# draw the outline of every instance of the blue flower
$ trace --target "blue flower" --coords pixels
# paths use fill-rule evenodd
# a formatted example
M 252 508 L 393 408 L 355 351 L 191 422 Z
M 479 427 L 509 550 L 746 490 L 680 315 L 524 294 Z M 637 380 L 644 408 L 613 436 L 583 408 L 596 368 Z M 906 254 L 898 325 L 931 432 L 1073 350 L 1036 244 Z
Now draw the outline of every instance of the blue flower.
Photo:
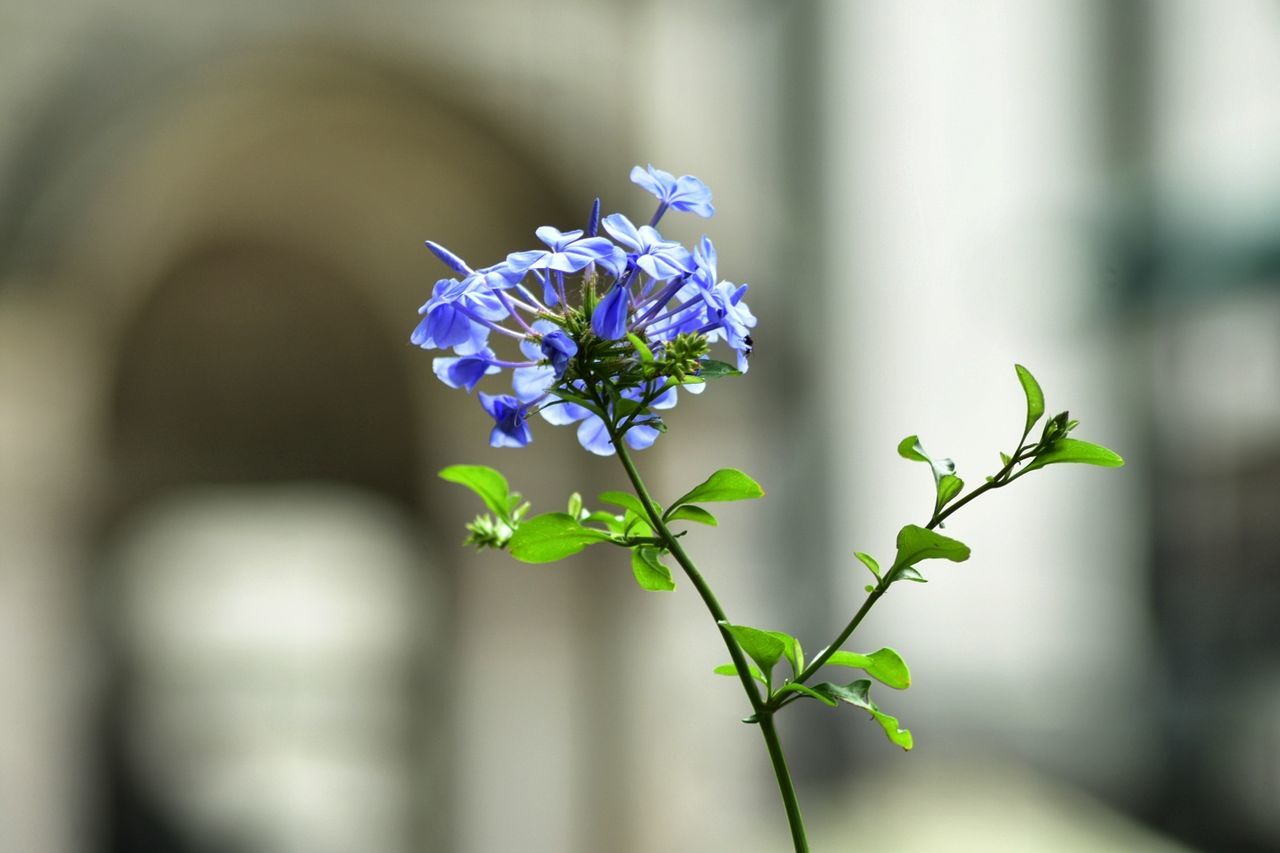
M 486 350 L 478 355 L 452 358 L 437 358 L 433 360 L 433 371 L 442 382 L 452 388 L 461 388 L 470 393 L 484 376 L 500 372 L 500 368 L 492 362 L 494 355 L 491 350 Z
M 655 280 L 666 280 L 694 271 L 693 260 L 688 250 L 676 242 L 663 240 L 660 234 L 651 226 L 645 225 L 638 228 L 624 215 L 616 213 L 605 218 L 602 223 L 605 230 L 619 242 L 631 249 L 629 259 Z
M 619 340 L 627 333 L 627 317 L 630 299 L 630 290 L 620 281 L 599 303 L 594 310 L 591 317 L 592 329 L 597 336 L 606 340 Z
M 508 256 L 507 263 L 513 270 L 549 270 L 565 273 L 577 272 L 594 262 L 609 270 L 616 276 L 625 260 L 625 254 L 610 241 L 601 237 L 583 237 L 583 231 L 577 230 L 562 232 L 552 226 L 542 226 L 534 233 L 549 247 L 549 251 L 533 250 L 513 253 Z
M 499 299 L 490 292 L 481 276 L 473 275 L 464 280 L 442 279 L 435 285 L 432 298 L 419 309 L 419 313 L 425 315 L 411 335 L 411 342 L 423 348 L 453 349 L 460 355 L 472 355 L 484 349 L 492 323 L 506 317 L 508 312 Z
M 494 419 L 495 424 L 490 433 L 490 445 L 494 447 L 525 447 L 533 440 L 527 421 L 527 407 L 515 398 L 508 395 L 492 396 L 482 392 L 478 395 L 483 409 Z
M 551 423 L 562 425 L 580 421 L 577 431 L 578 442 L 591 453 L 602 456 L 614 455 L 616 450 L 605 423 L 599 416 L 580 406 L 569 402 L 546 406 L 542 409 L 543 417 Z M 657 428 L 644 423 L 638 423 L 631 426 L 624 435 L 624 439 L 631 448 L 639 450 L 648 448 L 655 442 L 660 432 Z M 658 395 L 649 406 L 659 410 L 673 408 L 677 402 L 677 393 L 674 387 Z M 622 392 L 625 398 L 638 401 L 642 397 L 640 388 L 633 388 Z
M 729 346 L 738 352 L 738 370 L 745 373 L 748 368 L 748 358 L 754 345 L 749 331 L 758 322 L 742 298 L 748 288 L 746 284 L 738 286 L 723 280 L 704 296 L 710 308 L 710 314 L 718 328 L 708 330 L 708 340 L 715 340 L 718 332 L 723 333 Z
M 711 192 L 705 184 L 694 176 L 687 175 L 676 178 L 671 174 L 648 165 L 645 170 L 635 166 L 630 173 L 631 181 L 659 198 L 660 206 L 651 223 L 655 224 L 668 207 L 681 211 L 693 213 L 704 218 L 709 218 L 714 215 L 715 210 L 711 202 Z
M 544 335 L 540 347 L 541 354 L 547 359 L 554 370 L 557 378 L 563 375 L 570 361 L 578 353 L 578 346 L 570 337 L 558 328 Z

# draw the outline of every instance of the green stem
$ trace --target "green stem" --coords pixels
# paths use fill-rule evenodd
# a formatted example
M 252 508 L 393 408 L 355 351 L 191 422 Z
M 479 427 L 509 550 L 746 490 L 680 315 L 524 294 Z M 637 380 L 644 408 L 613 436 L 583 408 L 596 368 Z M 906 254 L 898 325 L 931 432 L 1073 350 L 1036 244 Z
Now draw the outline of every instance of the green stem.
M 803 684 L 846 642 L 880 598 L 884 595 L 893 581 L 894 569 L 890 568 L 868 595 L 863 604 L 835 640 L 823 649 L 793 680 Z M 1012 477 L 1008 476 L 1018 463 L 1033 456 L 1040 449 L 1039 445 L 1028 450 L 1020 445 L 1018 451 L 993 478 L 976 488 L 967 495 L 944 509 L 937 507 L 925 528 L 933 530 L 952 514 L 984 493 L 1002 487 L 1023 474 L 1025 469 Z M 788 701 L 796 698 L 796 694 L 780 697 L 775 694 L 767 704 L 769 709 L 775 711 Z
M 726 628 L 731 623 L 710 587 L 681 545 L 662 519 L 660 510 L 648 491 L 626 448 L 620 432 L 606 419 L 606 425 L 620 460 L 657 534 L 694 586 L 720 630 L 765 741 L 786 812 L 796 853 L 808 853 L 809 849 L 797 794 L 773 719 L 773 711 L 762 698 L 751 675 L 745 656 Z

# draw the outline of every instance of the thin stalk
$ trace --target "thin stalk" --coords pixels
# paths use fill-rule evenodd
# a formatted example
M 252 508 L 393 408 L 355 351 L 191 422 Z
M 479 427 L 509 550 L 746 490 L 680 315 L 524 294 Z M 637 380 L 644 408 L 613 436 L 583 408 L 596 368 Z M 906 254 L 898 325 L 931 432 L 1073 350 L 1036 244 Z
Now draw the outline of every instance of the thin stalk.
M 793 680 L 805 684 L 849 638 L 893 582 L 895 571 L 890 568 L 869 593 L 863 604 L 833 642 L 826 646 Z M 986 492 L 1002 487 L 1023 474 L 1025 469 L 1012 477 L 1008 476 L 1018 463 L 1035 455 L 1040 446 L 1028 449 L 1020 444 L 1019 450 L 993 478 L 944 509 L 936 508 L 925 529 L 933 530 L 958 510 Z M 790 700 L 798 697 L 798 693 L 782 697 L 774 696 L 767 704 L 771 710 L 776 711 Z
M 606 425 L 620 460 L 659 538 L 681 567 L 697 591 L 719 628 L 766 744 L 786 813 L 796 853 L 808 853 L 809 849 L 797 794 L 773 720 L 773 712 L 761 696 L 752 678 L 744 655 L 725 626 L 731 623 L 713 592 L 689 556 L 664 522 L 661 513 L 646 487 L 627 450 L 621 433 L 606 418 Z

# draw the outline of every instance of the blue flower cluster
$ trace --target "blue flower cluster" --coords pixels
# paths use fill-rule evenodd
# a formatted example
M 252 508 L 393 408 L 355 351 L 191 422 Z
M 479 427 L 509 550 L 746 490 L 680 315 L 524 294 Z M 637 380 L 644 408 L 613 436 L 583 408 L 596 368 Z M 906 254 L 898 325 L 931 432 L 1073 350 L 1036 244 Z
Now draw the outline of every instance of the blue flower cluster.
M 710 191 L 699 179 L 636 166 L 630 179 L 660 200 L 649 223 L 638 226 L 620 212 L 600 218 L 600 201 L 595 201 L 584 230 L 563 231 L 545 225 L 534 232 L 545 248 L 514 252 L 495 265 L 475 269 L 444 247 L 428 240 L 427 246 L 456 276 L 437 281 L 410 342 L 426 349 L 452 350 L 453 356 L 434 359 L 434 373 L 448 386 L 472 391 L 484 377 L 510 368 L 512 394 L 477 396 L 494 423 L 489 440 L 494 447 L 524 447 L 533 439 L 527 419 L 534 411 L 553 425 L 575 424 L 582 447 L 601 456 L 615 453 L 611 431 L 636 450 L 651 446 L 664 427 L 655 411 L 676 406 L 678 386 L 699 394 L 709 367 L 723 373 L 728 366 L 705 358 L 709 344 L 722 341 L 736 353 L 737 371 L 746 372 L 756 320 L 743 299 L 747 286 L 718 280 L 716 250 L 705 235 L 693 250 L 663 238 L 656 226 L 669 209 L 708 218 L 714 214 Z M 515 341 L 521 358 L 501 358 L 491 346 L 495 335 Z

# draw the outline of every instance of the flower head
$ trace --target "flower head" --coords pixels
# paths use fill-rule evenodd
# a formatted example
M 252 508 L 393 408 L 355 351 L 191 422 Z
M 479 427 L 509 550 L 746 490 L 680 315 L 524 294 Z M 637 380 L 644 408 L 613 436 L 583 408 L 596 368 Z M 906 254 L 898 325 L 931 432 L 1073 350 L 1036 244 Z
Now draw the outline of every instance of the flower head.
M 716 251 L 705 236 L 693 250 L 663 237 L 654 226 L 668 208 L 707 217 L 713 214 L 708 188 L 691 175 L 678 178 L 651 167 L 633 170 L 631 179 L 659 198 L 658 210 L 648 224 L 637 226 L 621 212 L 602 217 L 597 198 L 583 230 L 543 226 L 534 232 L 543 247 L 512 252 L 494 265 L 476 268 L 440 244 L 428 241 L 426 246 L 458 277 L 438 280 L 410 340 L 419 347 L 452 350 L 452 355 L 435 359 L 432 368 L 442 383 L 471 392 L 488 376 L 511 369 L 510 394 L 479 393 L 480 404 L 493 420 L 489 442 L 496 447 L 523 447 L 533 440 L 527 417 L 536 410 L 551 425 L 577 425 L 579 442 L 597 455 L 615 453 L 614 439 L 622 438 L 634 450 L 650 446 L 665 428 L 658 413 L 675 406 L 679 385 L 697 394 L 705 387 L 700 377 L 708 363 L 708 345 L 722 340 L 738 357 L 739 370 L 745 371 L 755 319 L 743 300 L 746 287 L 718 280 Z M 518 343 L 519 356 L 500 356 L 495 350 L 505 337 Z M 707 376 L 729 373 L 719 364 Z

